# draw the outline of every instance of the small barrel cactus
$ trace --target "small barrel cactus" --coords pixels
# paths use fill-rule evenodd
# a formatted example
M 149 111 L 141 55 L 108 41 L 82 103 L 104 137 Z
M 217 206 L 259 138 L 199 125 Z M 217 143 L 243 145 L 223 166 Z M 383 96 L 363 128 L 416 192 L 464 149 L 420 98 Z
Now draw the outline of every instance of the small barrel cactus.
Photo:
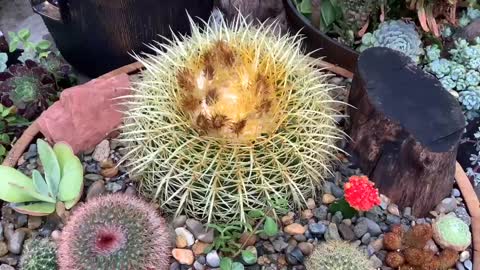
M 156 214 L 156 209 L 145 202 L 135 197 L 122 194 L 111 194 L 91 200 L 76 210 L 70 218 L 63 231 L 58 248 L 58 262 L 60 270 L 116 269 L 134 269 L 139 270 L 168 269 L 169 253 L 169 236 L 164 220 Z
M 335 116 L 338 112 L 330 92 L 336 87 L 326 82 L 327 76 L 313 67 L 314 63 L 303 54 L 298 40 L 294 37 L 274 35 L 274 26 L 261 25 L 257 28 L 246 22 L 245 18 L 240 16 L 229 25 L 224 21 L 219 24 L 201 26 L 193 24 L 191 37 L 184 37 L 175 40 L 161 48 L 154 48 L 157 54 L 138 59 L 147 67 L 139 82 L 134 87 L 134 94 L 129 100 L 125 123 L 120 139 L 127 144 L 130 150 L 126 158 L 130 173 L 143 175 L 140 190 L 142 194 L 159 202 L 165 211 L 175 214 L 183 213 L 201 220 L 225 223 L 236 220 L 245 221 L 248 212 L 253 209 L 263 209 L 270 206 L 274 196 L 288 199 L 292 207 L 305 207 L 307 198 L 315 196 L 315 191 L 331 171 L 331 165 L 339 149 L 334 144 L 342 135 L 336 124 Z
M 48 238 L 44 238 L 42 239 L 33 239 L 29 240 L 25 243 L 24 247 L 20 261 L 20 270 L 57 270 L 56 244 Z
M 362 38 L 362 44 L 359 49 L 361 51 L 371 47 L 387 47 L 401 52 L 410 57 L 413 61 L 417 63 L 420 61 L 420 57 L 424 52 L 421 39 L 413 24 L 408 24 L 400 20 L 393 20 L 391 21 L 387 21 L 380 24 L 377 30 L 372 33 L 366 33 Z
M 341 241 L 330 241 L 325 243 L 324 243 L 317 247 L 309 258 L 305 265 L 307 270 L 370 270 L 374 269 L 367 256 L 364 255 L 358 248 L 347 242 Z
M 450 214 L 439 217 L 433 224 L 433 235 L 434 239 L 438 245 L 445 249 L 448 248 L 458 251 L 462 251 L 466 249 L 471 243 L 471 233 L 468 226 L 465 222 L 453 215 Z

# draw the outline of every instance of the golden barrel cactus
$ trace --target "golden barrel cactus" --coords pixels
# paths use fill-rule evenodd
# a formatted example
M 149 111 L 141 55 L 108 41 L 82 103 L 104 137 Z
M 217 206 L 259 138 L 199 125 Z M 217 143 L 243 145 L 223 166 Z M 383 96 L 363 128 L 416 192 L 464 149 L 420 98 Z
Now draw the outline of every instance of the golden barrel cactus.
M 339 115 L 329 92 L 337 87 L 326 82 L 328 75 L 314 68 L 312 61 L 302 53 L 299 38 L 275 35 L 274 25 L 253 26 L 240 16 L 229 25 L 223 20 L 217 24 L 207 23 L 198 25 L 191 21 L 192 36 L 178 36 L 168 43 L 151 45 L 155 55 L 135 56 L 146 68 L 141 77 L 134 85 L 132 95 L 128 97 L 126 116 L 120 139 L 129 145 L 129 151 L 125 158 L 131 173 L 141 175 L 140 191 L 147 197 L 158 201 L 164 211 L 177 214 L 184 213 L 191 217 L 212 222 L 245 221 L 247 212 L 252 209 L 263 209 L 269 205 L 270 199 L 277 197 L 288 199 L 292 207 L 303 207 L 307 198 L 315 196 L 315 190 L 330 171 L 329 167 L 338 149 L 334 142 L 344 135 L 336 126 L 335 116 Z

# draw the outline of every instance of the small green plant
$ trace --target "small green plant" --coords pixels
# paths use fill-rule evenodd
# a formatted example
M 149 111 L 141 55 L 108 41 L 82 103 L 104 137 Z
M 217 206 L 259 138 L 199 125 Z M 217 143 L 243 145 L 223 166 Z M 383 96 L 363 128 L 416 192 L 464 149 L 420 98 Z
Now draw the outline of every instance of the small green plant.
M 4 157 L 7 155 L 7 147 L 9 147 L 12 141 L 11 138 L 15 136 L 17 132 L 23 128 L 23 127 L 27 126 L 31 123 L 15 113 L 14 107 L 6 107 L 0 104 L 0 163 L 3 162 Z
M 6 64 L 8 60 L 8 55 L 5 53 L 0 53 L 0 72 L 2 72 L 6 70 L 7 69 L 7 65 Z
M 244 270 L 244 265 L 238 262 L 232 262 L 234 261 L 230 258 L 226 257 L 222 257 L 220 261 L 220 269 L 223 270 Z
M 20 29 L 17 33 L 13 32 L 9 32 L 10 41 L 9 44 L 9 51 L 13 52 L 21 46 L 23 46 L 24 51 L 22 55 L 19 59 L 20 61 L 24 62 L 29 59 L 32 60 L 37 60 L 44 57 L 48 56 L 50 52 L 51 44 L 48 40 L 41 40 L 35 44 L 29 40 L 31 35 L 30 31 L 27 29 Z
M 34 239 L 28 240 L 24 247 L 20 261 L 20 270 L 57 270 L 57 260 L 56 256 L 57 248 L 54 242 L 47 238 L 41 239 Z
M 45 177 L 37 170 L 32 170 L 32 180 L 19 171 L 13 168 L 5 166 L 0 166 L 0 199 L 11 203 L 10 206 L 15 210 L 21 213 L 38 216 L 48 215 L 54 212 L 59 202 L 63 203 L 66 209 L 72 208 L 79 200 L 83 186 L 83 167 L 81 162 L 74 154 L 70 146 L 64 143 L 58 143 L 52 148 L 49 144 L 39 138 L 37 141 L 37 147 L 41 163 L 42 163 Z
M 269 237 L 273 237 L 277 235 L 279 231 L 279 228 L 274 216 L 271 216 L 275 213 L 280 214 L 286 214 L 288 211 L 288 201 L 280 198 L 275 198 L 270 201 L 270 207 L 266 211 L 260 210 L 252 210 L 248 212 L 248 222 L 235 222 L 228 224 L 219 225 L 215 224 L 209 224 L 208 226 L 216 230 L 217 234 L 212 245 L 205 251 L 218 250 L 225 254 L 229 254 L 235 257 L 241 254 L 243 258 L 248 261 L 255 256 L 251 251 L 243 249 L 245 248 L 244 244 L 239 243 L 239 240 L 242 234 L 247 234 L 247 238 L 245 242 L 254 235 L 262 233 Z M 255 227 L 251 226 L 256 223 Z

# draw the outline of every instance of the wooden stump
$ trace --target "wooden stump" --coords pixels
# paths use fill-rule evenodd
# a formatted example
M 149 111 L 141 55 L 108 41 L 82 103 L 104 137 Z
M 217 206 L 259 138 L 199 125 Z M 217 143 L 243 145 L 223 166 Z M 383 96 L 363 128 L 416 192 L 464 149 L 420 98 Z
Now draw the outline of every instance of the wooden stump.
M 349 108 L 350 120 L 349 134 L 352 140 L 349 149 L 363 171 L 375 183 L 379 190 L 402 208 L 409 206 L 413 208 L 413 213 L 418 216 L 425 216 L 451 191 L 454 181 L 455 163 L 458 146 L 465 124 L 465 120 L 457 100 L 443 88 L 438 80 L 418 67 L 407 56 L 387 48 L 372 48 L 367 50 L 360 56 L 349 97 L 349 103 L 356 108 Z

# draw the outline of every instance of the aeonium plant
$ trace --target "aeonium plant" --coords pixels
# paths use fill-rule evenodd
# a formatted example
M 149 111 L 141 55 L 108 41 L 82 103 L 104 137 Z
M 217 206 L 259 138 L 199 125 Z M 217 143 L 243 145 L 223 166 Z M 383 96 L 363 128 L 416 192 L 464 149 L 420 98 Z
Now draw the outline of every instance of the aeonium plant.
M 381 204 L 381 201 L 379 195 L 379 191 L 374 186 L 375 184 L 369 180 L 367 176 L 351 176 L 348 181 L 344 186 L 344 191 L 345 193 L 344 197 L 338 200 L 331 204 L 329 211 L 333 213 L 340 211 L 345 218 L 350 218 L 354 216 L 359 211 L 368 211 L 372 209 L 372 208 Z
M 60 202 L 68 209 L 72 208 L 80 198 L 83 186 L 83 167 L 79 159 L 74 154 L 70 146 L 65 143 L 56 143 L 53 148 L 45 141 L 40 139 L 36 141 L 39 155 L 44 171 L 44 176 L 37 170 L 32 170 L 32 180 L 21 172 L 13 168 L 5 166 L 0 166 L 0 199 L 11 203 L 10 205 L 15 211 L 34 216 L 44 216 L 53 213 Z

